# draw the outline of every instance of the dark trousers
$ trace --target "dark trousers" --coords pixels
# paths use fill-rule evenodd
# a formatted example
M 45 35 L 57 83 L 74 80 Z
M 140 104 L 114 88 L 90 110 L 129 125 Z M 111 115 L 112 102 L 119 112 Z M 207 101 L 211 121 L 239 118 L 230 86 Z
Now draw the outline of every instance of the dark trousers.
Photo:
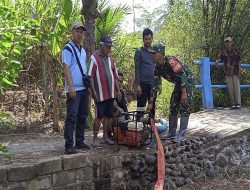
M 152 89 L 152 85 L 143 83 L 140 84 L 142 92 L 142 93 L 140 97 L 137 96 L 137 107 L 145 107 L 147 103 L 148 100 L 149 102 L 150 98 L 150 94 Z M 155 116 L 155 106 L 156 98 L 154 98 L 153 103 L 153 107 L 151 111 L 150 112 L 152 117 L 154 118 Z M 141 113 L 143 113 L 142 111 Z
M 89 97 L 88 90 L 84 89 L 86 90 L 81 90 L 76 92 L 76 96 L 74 98 L 70 98 L 68 92 L 67 95 L 67 104 L 66 102 L 67 108 L 67 116 L 65 122 L 64 134 L 65 142 L 65 148 L 69 148 L 73 147 L 74 142 L 73 138 L 74 126 L 75 128 L 75 144 L 79 144 L 83 143 L 84 139 L 84 129 L 86 124 L 86 120 L 88 115 L 89 107 Z

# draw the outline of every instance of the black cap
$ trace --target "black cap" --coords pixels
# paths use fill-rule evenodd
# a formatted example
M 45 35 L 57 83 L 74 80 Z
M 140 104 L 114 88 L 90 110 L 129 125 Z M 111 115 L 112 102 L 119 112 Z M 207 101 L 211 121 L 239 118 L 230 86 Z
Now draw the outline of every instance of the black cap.
M 102 44 L 109 45 L 107 46 L 112 46 L 112 42 L 111 38 L 107 36 L 103 36 L 102 38 L 101 36 L 100 43 Z

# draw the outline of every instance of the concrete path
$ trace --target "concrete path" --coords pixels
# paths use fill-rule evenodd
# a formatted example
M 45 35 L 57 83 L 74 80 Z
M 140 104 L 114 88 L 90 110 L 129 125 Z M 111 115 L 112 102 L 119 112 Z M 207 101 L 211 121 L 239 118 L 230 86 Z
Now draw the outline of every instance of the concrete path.
M 242 110 L 232 110 L 228 109 L 218 110 L 212 110 L 210 111 L 206 110 L 195 113 L 191 115 L 188 131 L 190 135 L 199 134 L 199 133 L 203 134 L 204 133 L 217 134 L 223 137 L 229 136 L 244 130 L 246 129 L 250 129 L 250 109 L 244 108 L 240 109 Z
M 0 143 L 5 145 L 8 147 L 10 154 L 13 158 L 12 161 L 5 160 L 7 159 L 0 154 L 0 165 L 25 162 L 32 162 L 40 159 L 54 156 L 58 155 L 62 155 L 64 150 L 64 141 L 63 134 L 57 134 L 52 136 L 40 134 L 24 134 L 20 135 L 14 135 L 0 136 Z M 191 115 L 190 120 L 188 132 L 188 136 L 209 134 L 218 134 L 222 137 L 224 137 L 237 133 L 246 129 L 250 129 L 250 109 L 243 108 L 240 110 L 222 110 L 202 111 Z M 98 154 L 101 153 L 105 154 L 105 151 L 112 152 L 112 151 L 116 154 L 122 151 L 131 151 L 127 147 L 115 146 L 107 146 L 100 149 L 93 149 L 89 151 L 97 151 Z M 88 131 L 86 135 L 86 142 L 91 145 L 92 142 L 92 131 Z M 148 149 L 144 149 L 140 151 L 144 151 Z

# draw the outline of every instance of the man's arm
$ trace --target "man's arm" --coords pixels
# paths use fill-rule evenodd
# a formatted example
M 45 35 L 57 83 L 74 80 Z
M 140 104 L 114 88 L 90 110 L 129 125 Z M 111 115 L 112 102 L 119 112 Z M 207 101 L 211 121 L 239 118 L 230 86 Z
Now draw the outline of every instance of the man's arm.
M 93 99 L 96 101 L 98 101 L 98 97 L 96 91 L 95 92 L 94 77 L 95 77 L 97 68 L 95 67 L 97 67 L 95 63 L 92 58 L 91 57 L 90 65 L 88 74 L 90 77 L 90 85 Z M 94 55 L 90 56 L 92 57 Z
M 72 98 L 76 96 L 75 88 L 74 87 L 71 76 L 70 72 L 69 67 L 67 64 L 63 64 L 63 70 L 66 81 L 69 86 L 69 96 Z

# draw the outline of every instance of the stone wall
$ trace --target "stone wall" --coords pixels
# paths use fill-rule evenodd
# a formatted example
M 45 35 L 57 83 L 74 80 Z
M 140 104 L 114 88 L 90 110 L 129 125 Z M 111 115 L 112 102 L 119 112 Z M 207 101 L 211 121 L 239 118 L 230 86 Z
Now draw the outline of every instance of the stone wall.
M 0 190 L 95 190 L 126 189 L 124 181 L 129 180 L 126 170 L 122 169 L 122 160 L 123 156 L 109 155 L 102 156 L 90 155 L 80 153 L 75 155 L 68 155 L 41 160 L 33 164 L 5 166 L 0 166 Z

